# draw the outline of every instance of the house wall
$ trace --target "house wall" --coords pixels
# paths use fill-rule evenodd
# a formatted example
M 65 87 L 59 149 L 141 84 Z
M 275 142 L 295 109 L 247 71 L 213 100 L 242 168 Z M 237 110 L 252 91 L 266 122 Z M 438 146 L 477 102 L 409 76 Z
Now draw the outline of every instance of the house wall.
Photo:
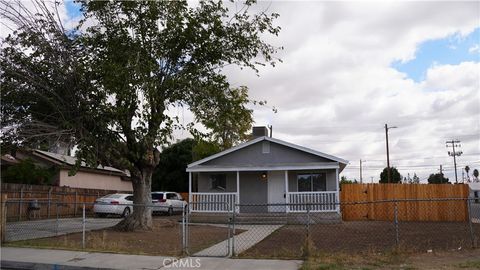
M 275 143 L 266 141 L 261 141 L 223 156 L 206 162 L 201 165 L 240 166 L 246 166 L 250 165 L 259 166 L 284 163 L 293 164 L 297 163 L 300 164 L 316 162 L 333 162 L 330 160 L 311 154 Z M 269 144 L 269 153 L 264 153 L 264 143 Z
M 122 180 L 120 176 L 114 175 L 95 173 L 83 171 L 77 171 L 76 175 L 70 176 L 68 174 L 69 170 L 61 169 L 59 173 L 59 186 L 66 186 L 74 188 L 84 188 L 95 189 L 112 190 L 116 190 L 133 191 L 132 183 L 129 181 Z

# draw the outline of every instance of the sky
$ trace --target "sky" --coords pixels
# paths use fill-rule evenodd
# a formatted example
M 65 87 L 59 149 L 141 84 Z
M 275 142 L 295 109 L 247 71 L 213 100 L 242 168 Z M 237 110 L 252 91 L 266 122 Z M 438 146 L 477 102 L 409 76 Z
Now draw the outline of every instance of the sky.
M 251 71 L 230 67 L 224 71 L 233 86 L 246 85 L 253 99 L 268 101 L 268 107 L 253 107 L 255 126 L 273 125 L 273 137 L 343 158 L 351 162 L 340 175 L 359 180 L 359 159 L 363 160 L 363 182 L 378 181 L 381 170 L 386 166 L 385 125 L 398 127 L 389 130 L 390 164 L 398 168 L 403 176 L 417 174 L 424 184 L 430 173 L 437 173 L 441 164 L 447 177 L 454 181 L 453 158 L 449 157 L 445 142 L 453 139 L 460 140 L 462 155 L 457 157 L 459 180 L 466 165 L 480 170 L 480 2 L 402 2 L 396 1 L 378 2 L 260 1 L 255 10 L 266 10 L 279 13 L 280 17 L 276 22 L 282 29 L 278 37 L 264 37 L 269 43 L 285 47 L 277 56 L 283 61 L 275 67 L 260 67 L 259 77 Z M 61 11 L 66 21 L 74 21 L 81 15 L 75 2 L 67 1 Z M 187 123 L 193 116 L 187 111 L 174 111 Z M 179 130 L 174 136 L 180 140 L 190 135 Z M 234 11 L 240 4 L 234 3 L 230 6 Z M 271 109 L 271 105 L 279 110 L 276 114 Z

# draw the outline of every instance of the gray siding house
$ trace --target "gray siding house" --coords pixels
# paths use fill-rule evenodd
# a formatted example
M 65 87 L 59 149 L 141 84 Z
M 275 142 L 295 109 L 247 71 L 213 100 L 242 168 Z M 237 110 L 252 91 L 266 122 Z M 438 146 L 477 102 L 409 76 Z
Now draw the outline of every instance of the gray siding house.
M 228 212 L 234 210 L 241 213 L 252 212 L 306 212 L 308 207 L 311 212 L 339 212 L 339 174 L 346 166 L 348 161 L 334 156 L 266 136 L 261 136 L 254 139 L 219 153 L 190 164 L 186 169 L 189 174 L 189 205 L 191 212 Z

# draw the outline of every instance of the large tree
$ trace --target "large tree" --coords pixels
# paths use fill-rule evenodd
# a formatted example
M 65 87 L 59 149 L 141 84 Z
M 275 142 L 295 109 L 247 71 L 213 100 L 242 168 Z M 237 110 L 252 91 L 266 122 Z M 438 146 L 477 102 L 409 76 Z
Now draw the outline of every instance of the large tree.
M 185 1 L 85 1 L 80 2 L 84 18 L 75 31 L 67 31 L 56 19 L 55 14 L 46 10 L 42 15 L 20 16 L 17 7 L 9 8 L 6 1 L 2 12 L 22 26 L 6 39 L 0 62 L 2 73 L 2 126 L 9 126 L 11 144 L 21 144 L 27 141 L 25 134 L 31 135 L 29 127 L 43 128 L 63 140 L 69 141 L 78 147 L 76 154 L 78 162 L 84 161 L 91 166 L 108 165 L 129 171 L 134 189 L 134 212 L 117 226 L 120 230 L 151 229 L 151 210 L 145 206 L 151 203 L 150 195 L 152 174 L 160 159 L 158 147 L 168 142 L 175 128 L 185 128 L 194 134 L 199 135 L 196 123 L 203 124 L 214 132 L 220 124 L 229 123 L 232 109 L 247 110 L 243 102 L 235 103 L 232 95 L 240 94 L 246 99 L 246 90 L 232 91 L 227 78 L 222 71 L 226 65 L 236 65 L 257 70 L 257 65 L 274 64 L 276 60 L 273 56 L 278 49 L 261 39 L 267 34 L 277 35 L 280 29 L 272 24 L 277 14 L 267 14 L 265 10 L 253 14 L 250 8 L 256 1 L 246 1 L 243 7 L 231 12 L 222 1 L 202 1 L 191 6 Z M 192 123 L 182 123 L 174 113 L 176 107 L 187 108 L 196 116 Z M 218 124 L 211 119 L 228 119 Z

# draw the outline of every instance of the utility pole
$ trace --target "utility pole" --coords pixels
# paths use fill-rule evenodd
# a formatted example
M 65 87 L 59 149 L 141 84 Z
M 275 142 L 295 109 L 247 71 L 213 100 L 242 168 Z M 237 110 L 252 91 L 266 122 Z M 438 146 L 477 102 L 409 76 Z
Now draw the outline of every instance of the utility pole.
M 442 165 L 440 165 L 440 169 L 438 170 L 440 170 L 440 174 L 443 175 L 443 172 Z
M 458 183 L 457 171 L 456 160 L 456 156 L 459 156 L 463 154 L 463 152 L 461 151 L 456 151 L 455 147 L 461 147 L 460 142 L 459 140 L 449 140 L 451 141 L 446 141 L 446 146 L 447 148 L 451 146 L 452 148 L 452 152 L 448 151 L 448 155 L 453 157 L 454 161 L 455 178 L 455 182 Z
M 389 151 L 388 134 L 388 130 L 392 128 L 398 128 L 396 127 L 388 127 L 387 123 L 386 125 L 385 123 L 385 130 L 386 140 L 386 144 L 387 162 L 387 183 L 390 183 L 391 181 L 391 172 L 389 158 Z
M 362 161 L 360 158 L 360 184 L 364 183 L 363 182 L 362 175 Z

